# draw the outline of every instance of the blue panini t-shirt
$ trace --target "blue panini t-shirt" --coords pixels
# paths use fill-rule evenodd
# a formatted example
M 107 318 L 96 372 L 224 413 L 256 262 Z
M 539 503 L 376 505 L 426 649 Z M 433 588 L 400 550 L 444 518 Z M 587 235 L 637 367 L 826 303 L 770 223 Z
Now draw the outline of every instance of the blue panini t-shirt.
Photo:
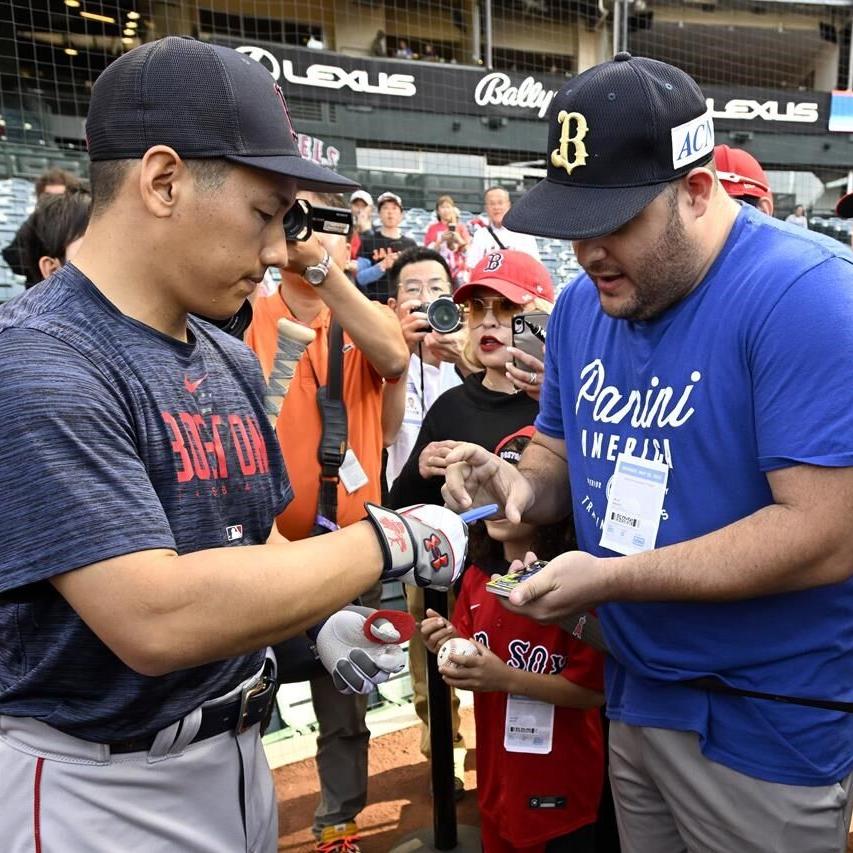
M 772 503 L 766 472 L 798 464 L 845 467 L 853 464 L 853 259 L 842 245 L 780 223 L 743 205 L 725 246 L 701 284 L 686 298 L 651 322 L 632 322 L 610 318 L 601 311 L 595 286 L 583 274 L 560 295 L 549 329 L 546 378 L 536 427 L 547 435 L 566 440 L 575 520 L 581 549 L 606 558 L 615 554 L 599 546 L 609 484 L 619 452 L 662 461 L 670 468 L 657 547 L 692 539 L 730 524 Z M 607 666 L 608 715 L 629 724 L 698 731 L 705 756 L 746 774 L 783 784 L 821 785 L 836 782 L 853 769 L 853 715 L 702 691 L 678 685 L 679 681 L 714 674 L 738 688 L 853 702 L 853 580 L 842 584 L 728 603 L 609 603 L 599 611 L 614 656 Z
M 3 549 L 0 553 L 0 714 L 30 716 L 81 738 L 102 742 L 149 735 L 180 718 L 202 702 L 228 691 L 261 667 L 260 652 L 155 677 L 142 676 L 125 666 L 88 628 L 47 581 L 56 575 L 121 555 L 151 549 L 174 549 L 179 555 L 210 548 L 264 543 L 275 520 L 292 496 L 277 441 L 262 408 L 262 374 L 254 355 L 240 342 L 208 324 L 190 319 L 188 344 L 172 339 L 122 314 L 70 263 L 49 279 L 0 309 L 0 488 Z

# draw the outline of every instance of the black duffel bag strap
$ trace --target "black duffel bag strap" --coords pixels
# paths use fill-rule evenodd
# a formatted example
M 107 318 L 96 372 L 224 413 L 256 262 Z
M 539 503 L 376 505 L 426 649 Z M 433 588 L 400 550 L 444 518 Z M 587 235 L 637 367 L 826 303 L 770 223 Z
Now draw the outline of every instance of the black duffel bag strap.
M 322 430 L 318 451 L 318 457 L 321 468 L 317 513 L 312 535 L 328 532 L 337 528 L 337 489 L 339 481 L 339 470 L 346 454 L 348 441 L 348 419 L 343 399 L 343 330 L 339 322 L 332 316 L 328 336 L 328 360 L 327 383 L 317 390 L 317 403 L 320 411 Z

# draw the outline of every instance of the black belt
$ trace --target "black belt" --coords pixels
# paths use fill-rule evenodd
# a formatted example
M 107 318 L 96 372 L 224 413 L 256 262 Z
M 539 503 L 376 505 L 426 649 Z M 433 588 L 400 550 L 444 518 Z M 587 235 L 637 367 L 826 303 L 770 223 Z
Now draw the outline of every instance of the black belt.
M 203 708 L 200 727 L 190 743 L 196 743 L 227 731 L 239 734 L 260 722 L 263 729 L 269 720 L 276 692 L 276 682 L 272 663 L 267 661 L 259 681 L 243 689 L 242 694 L 228 702 Z M 131 739 L 109 743 L 111 754 L 118 754 L 147 751 L 152 748 L 156 735 L 145 738 Z

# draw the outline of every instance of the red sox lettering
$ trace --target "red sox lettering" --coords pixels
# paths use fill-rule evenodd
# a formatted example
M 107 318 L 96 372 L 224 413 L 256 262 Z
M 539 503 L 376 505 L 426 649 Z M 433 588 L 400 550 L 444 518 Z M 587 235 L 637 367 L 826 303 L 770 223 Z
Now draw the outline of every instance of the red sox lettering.
M 550 652 L 544 645 L 534 645 L 528 641 L 516 638 L 509 641 L 508 646 L 509 659 L 506 661 L 507 665 L 517 669 L 540 674 L 558 674 L 566 667 L 567 659 L 565 655 Z M 488 633 L 482 630 L 474 633 L 473 639 L 490 648 Z

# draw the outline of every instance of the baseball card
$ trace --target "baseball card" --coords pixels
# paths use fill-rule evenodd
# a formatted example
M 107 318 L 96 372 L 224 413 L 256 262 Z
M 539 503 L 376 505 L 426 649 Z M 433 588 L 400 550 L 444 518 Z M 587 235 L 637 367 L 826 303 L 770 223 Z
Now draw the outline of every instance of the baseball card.
M 486 585 L 486 590 L 494 594 L 504 597 L 508 597 L 511 591 L 520 583 L 528 579 L 540 571 L 547 563 L 544 561 L 536 561 L 519 571 L 513 572 L 490 581 Z

